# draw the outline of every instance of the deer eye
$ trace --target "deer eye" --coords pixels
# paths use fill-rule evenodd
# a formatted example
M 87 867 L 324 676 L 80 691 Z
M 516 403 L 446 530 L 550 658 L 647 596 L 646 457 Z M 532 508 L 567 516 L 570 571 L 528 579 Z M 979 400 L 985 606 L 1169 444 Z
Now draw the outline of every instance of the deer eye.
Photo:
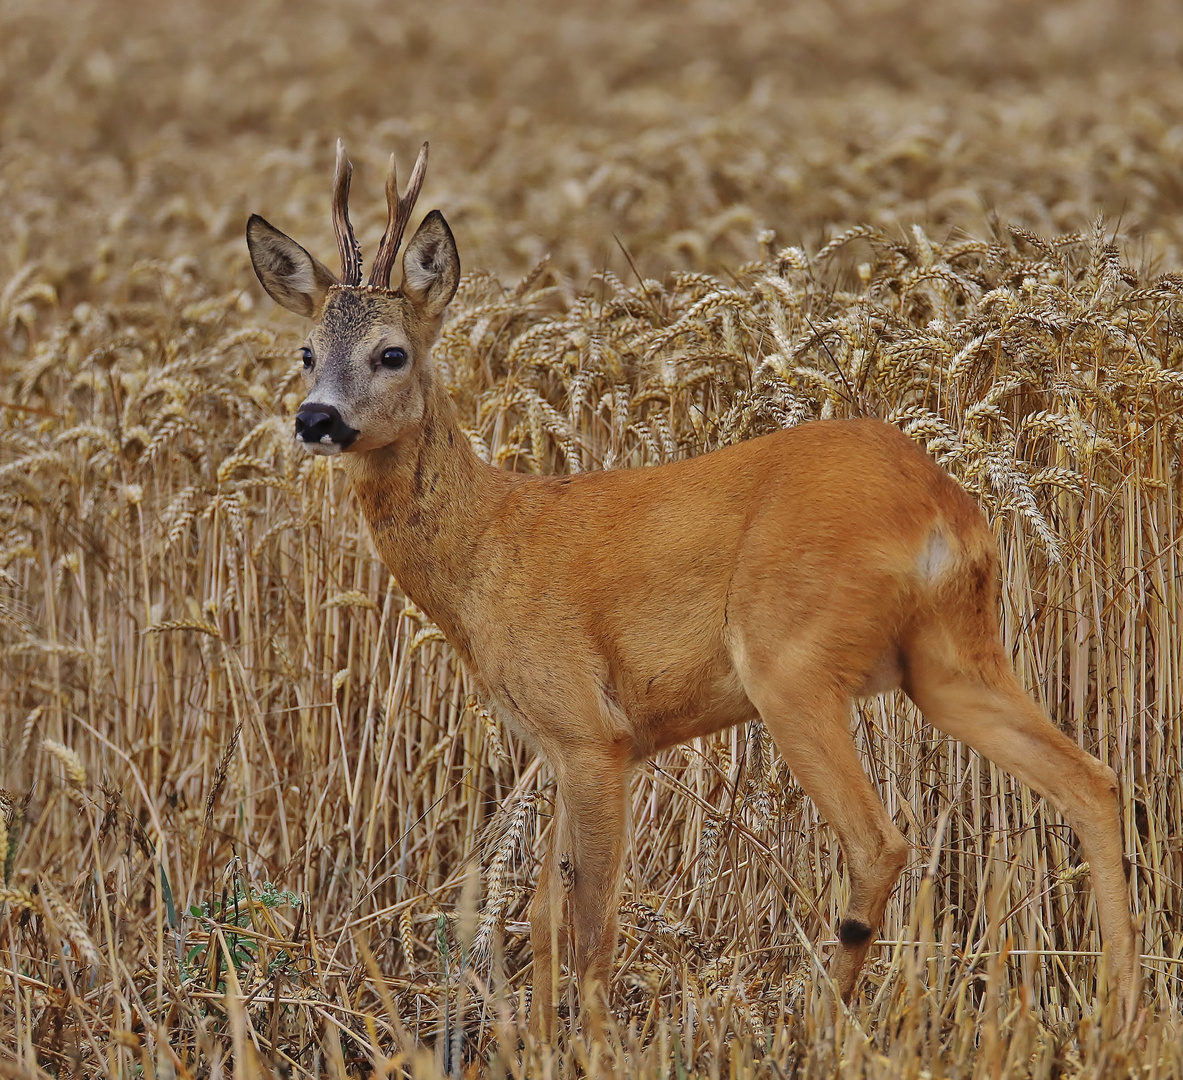
M 299 354 L 302 360 L 304 368 L 309 371 L 312 368 L 314 360 L 312 350 L 307 347 L 303 347 L 299 350 Z
M 392 347 L 384 350 L 381 355 L 381 363 L 383 367 L 394 370 L 400 369 L 406 365 L 408 357 L 406 351 L 399 347 Z

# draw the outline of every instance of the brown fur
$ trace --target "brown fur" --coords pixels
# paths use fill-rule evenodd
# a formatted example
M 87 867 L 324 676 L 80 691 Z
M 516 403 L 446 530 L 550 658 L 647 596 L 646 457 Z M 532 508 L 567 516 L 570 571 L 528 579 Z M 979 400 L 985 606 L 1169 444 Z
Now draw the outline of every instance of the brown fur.
M 502 472 L 479 461 L 460 429 L 454 405 L 433 373 L 429 349 L 459 271 L 450 238 L 437 228 L 420 244 L 426 222 L 406 252 L 417 264 L 413 298 L 378 290 L 331 290 L 309 300 L 323 314 L 309 339 L 320 358 L 310 377 L 310 402 L 330 391 L 360 436 L 343 459 L 382 557 L 405 593 L 435 620 L 491 700 L 535 741 L 554 769 L 559 795 L 556 823 L 531 912 L 534 965 L 533 1027 L 544 1034 L 553 1030 L 555 945 L 565 941 L 559 862 L 571 860 L 570 919 L 577 970 L 593 1017 L 611 975 L 629 776 L 654 751 L 761 716 L 797 780 L 838 834 L 850 876 L 850 902 L 831 972 L 847 999 L 909 850 L 861 767 L 848 726 L 856 697 L 902 686 L 935 726 L 971 745 L 1052 800 L 1075 828 L 1091 865 L 1100 921 L 1127 1016 L 1138 1002 L 1137 953 L 1127 894 L 1114 773 L 1058 731 L 1018 684 L 998 636 L 998 555 L 982 514 L 955 481 L 896 429 L 875 420 L 816 422 L 667 466 L 544 479 Z M 393 340 L 409 349 L 414 363 L 396 376 L 374 371 L 373 350 Z

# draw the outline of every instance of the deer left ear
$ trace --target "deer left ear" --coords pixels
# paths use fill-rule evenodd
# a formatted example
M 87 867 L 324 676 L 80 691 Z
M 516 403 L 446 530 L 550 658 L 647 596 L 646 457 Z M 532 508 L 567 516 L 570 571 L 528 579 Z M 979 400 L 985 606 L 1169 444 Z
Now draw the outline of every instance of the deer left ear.
M 264 288 L 277 303 L 296 314 L 311 318 L 319 311 L 329 288 L 339 282 L 334 274 L 293 240 L 272 226 L 256 213 L 247 222 L 247 241 L 254 270 Z
M 454 238 L 442 214 L 434 209 L 423 221 L 406 249 L 403 260 L 403 276 L 401 290 L 427 318 L 436 318 L 440 316 L 456 292 L 460 276 L 460 262 Z

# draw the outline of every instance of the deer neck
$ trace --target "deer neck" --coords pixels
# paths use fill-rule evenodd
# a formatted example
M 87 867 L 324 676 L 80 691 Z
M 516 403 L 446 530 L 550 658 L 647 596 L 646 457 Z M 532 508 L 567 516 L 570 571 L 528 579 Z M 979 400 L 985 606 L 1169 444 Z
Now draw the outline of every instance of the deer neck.
M 431 395 L 418 437 L 364 454 L 347 455 L 343 458 L 379 554 L 405 594 L 433 619 L 453 645 L 466 655 L 468 634 L 463 621 L 481 560 L 477 557 L 480 538 L 502 495 L 504 473 L 479 460 L 461 429 L 454 404 L 444 391 Z

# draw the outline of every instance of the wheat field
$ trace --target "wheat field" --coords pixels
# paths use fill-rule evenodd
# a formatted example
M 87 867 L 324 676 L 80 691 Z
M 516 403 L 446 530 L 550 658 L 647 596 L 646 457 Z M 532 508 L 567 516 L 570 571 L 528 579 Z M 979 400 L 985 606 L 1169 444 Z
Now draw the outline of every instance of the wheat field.
M 428 10 L 370 2 L 118 3 L 0 0 L 0 1076 L 289 1077 L 1183 1077 L 1183 323 L 1183 18 L 1167 0 L 964 0 L 940 5 L 900 0 L 435 4 Z M 891 902 L 858 999 L 836 1015 L 824 967 L 848 888 L 837 843 L 757 725 L 661 754 L 636 781 L 608 1042 L 589 1044 L 568 1008 L 556 1046 L 526 1036 L 530 958 L 525 918 L 555 795 L 547 768 L 488 712 L 437 630 L 378 562 L 339 466 L 298 451 L 291 439 L 303 325 L 270 304 L 251 274 L 242 228 L 256 210 L 329 262 L 331 152 L 342 135 L 354 159 L 353 218 L 367 254 L 381 235 L 384 158 L 433 142 L 422 208 L 445 211 L 467 271 L 436 352 L 478 452 L 507 470 L 556 473 L 660 463 L 817 418 L 874 414 L 898 425 L 952 471 L 983 506 L 1003 551 L 1003 631 L 1021 677 L 1065 732 L 1119 771 L 1132 898 L 1143 944 L 1146 1012 L 1137 1031 L 1116 1034 L 1087 870 L 1072 834 L 1048 804 L 922 721 L 901 695 L 865 704 L 851 720 L 869 772 L 915 853 Z

